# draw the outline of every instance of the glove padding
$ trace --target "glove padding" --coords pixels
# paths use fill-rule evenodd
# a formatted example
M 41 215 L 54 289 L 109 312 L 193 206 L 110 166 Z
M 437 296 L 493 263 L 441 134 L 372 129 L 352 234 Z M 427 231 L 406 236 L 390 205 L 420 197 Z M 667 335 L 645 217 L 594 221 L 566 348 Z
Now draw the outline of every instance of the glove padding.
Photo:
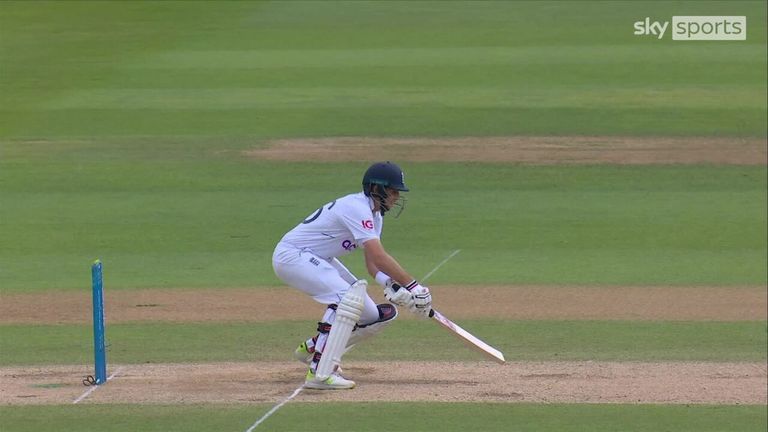
M 431 310 L 432 298 L 429 290 L 427 287 L 417 284 L 410 289 L 413 300 L 413 304 L 408 308 L 411 312 L 424 318 L 428 318 Z
M 399 306 L 406 307 L 410 309 L 413 307 L 414 303 L 413 297 L 407 289 L 403 289 L 399 284 L 391 279 L 389 279 L 384 290 L 384 296 L 389 302 Z
M 384 291 L 385 298 L 392 303 L 400 306 L 407 307 L 409 311 L 424 318 L 428 318 L 431 308 L 432 299 L 429 289 L 419 284 L 414 280 L 405 287 L 400 286 L 399 284 L 391 279 L 389 279 L 386 284 Z

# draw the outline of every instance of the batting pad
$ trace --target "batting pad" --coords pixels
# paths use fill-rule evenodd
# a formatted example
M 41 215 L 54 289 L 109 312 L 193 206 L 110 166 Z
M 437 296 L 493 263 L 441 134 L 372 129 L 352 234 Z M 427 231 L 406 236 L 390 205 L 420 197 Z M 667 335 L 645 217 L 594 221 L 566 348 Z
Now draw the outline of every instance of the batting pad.
M 364 300 L 367 290 L 367 281 L 363 280 L 359 280 L 352 284 L 339 304 L 336 311 L 336 315 L 318 365 L 315 376 L 318 381 L 325 381 L 333 372 L 336 366 L 340 364 L 341 358 L 344 353 L 353 329 L 359 320 L 364 306 Z

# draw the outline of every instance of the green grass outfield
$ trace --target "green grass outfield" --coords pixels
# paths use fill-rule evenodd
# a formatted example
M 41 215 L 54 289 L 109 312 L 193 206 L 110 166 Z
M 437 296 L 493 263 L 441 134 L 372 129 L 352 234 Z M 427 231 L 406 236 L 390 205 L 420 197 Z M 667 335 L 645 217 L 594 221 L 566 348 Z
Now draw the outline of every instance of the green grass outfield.
M 504 165 L 406 164 L 410 203 L 401 218 L 386 220 L 384 243 L 415 275 L 424 275 L 456 248 L 462 251 L 431 278 L 431 284 L 452 283 L 682 285 L 757 285 L 766 283 L 766 167 L 520 167 Z M 279 284 L 271 269 L 271 253 L 280 236 L 325 202 L 357 190 L 365 164 L 273 164 L 225 160 L 161 161 L 103 160 L 97 153 L 74 166 L 72 161 L 36 163 L 6 162 L 3 170 L 7 180 L 0 185 L 4 246 L 0 251 L 2 291 L 22 292 L 52 289 L 88 289 L 90 261 L 102 258 L 107 289 L 159 287 L 269 286 Z M 345 260 L 357 274 L 365 274 L 360 253 Z
M 41 138 L 135 136 L 198 136 L 439 135 L 576 134 L 682 135 L 765 135 L 766 100 L 766 10 L 764 2 L 590 2 L 418 2 L 360 2 L 338 3 L 313 2 L 141 3 L 136 2 L 50 3 L 3 2 L 0 11 L 0 47 L 3 59 L 1 136 Z M 683 43 L 633 35 L 633 23 L 648 16 L 660 21 L 684 14 L 748 16 L 747 42 Z
M 766 426 L 766 406 L 729 406 L 683 405 L 673 406 L 651 405 L 530 404 L 400 403 L 327 403 L 328 414 L 318 413 L 317 404 L 288 404 L 256 430 L 281 431 L 315 430 L 388 432 L 393 430 L 462 432 L 467 430 L 532 432 L 623 431 L 643 432 L 674 431 L 678 432 L 763 431 Z M 36 406 L 0 407 L 0 416 L 16 426 L 7 432 L 36 432 L 55 423 L 57 430 L 76 430 L 80 432 L 108 432 L 140 430 L 145 432 L 245 431 L 272 406 L 264 405 L 145 406 L 129 405 L 72 406 L 41 407 Z
M 83 3 L 3 2 L 0 6 L 0 94 L 0 237 L 0 291 L 82 288 L 89 261 L 103 259 L 109 288 L 269 285 L 277 283 L 269 266 L 270 251 L 278 236 L 322 203 L 357 189 L 365 164 L 314 164 L 262 163 L 245 160 L 238 151 L 259 146 L 272 137 L 343 135 L 405 135 L 586 134 L 766 136 L 766 73 L 765 4 L 760 2 L 667 4 L 662 2 L 488 3 L 286 3 L 282 2 L 174 3 L 101 2 Z M 766 167 L 528 167 L 451 164 L 415 164 L 402 161 L 413 189 L 411 206 L 401 221 L 388 221 L 385 244 L 419 276 L 455 248 L 463 253 L 433 279 L 434 283 L 707 284 L 766 284 Z M 645 16 L 664 17 L 680 13 L 745 14 L 750 18 L 748 41 L 735 43 L 683 43 L 632 36 L 632 22 Z
M 153 287 L 258 287 L 278 284 L 269 264 L 271 249 L 280 235 L 324 202 L 357 189 L 366 163 L 268 163 L 245 159 L 240 152 L 282 137 L 387 136 L 596 135 L 766 137 L 766 2 L 0 2 L 0 293 L 89 290 L 89 265 L 95 257 L 104 260 L 107 290 Z M 415 275 L 424 275 L 453 250 L 462 251 L 430 279 L 430 284 L 754 285 L 766 285 L 766 166 L 518 166 L 494 164 L 414 163 L 404 160 L 412 201 L 400 220 L 387 220 L 385 244 Z M 258 430 L 315 430 L 765 431 L 765 406 L 465 404 L 288 404 Z M 499 346 L 513 359 L 761 361 L 766 358 L 766 322 L 469 321 L 461 323 Z M 307 330 L 307 323 L 274 322 L 258 324 L 185 324 L 129 323 L 108 326 L 111 362 L 281 359 Z M 75 406 L 0 406 L 0 430 L 40 430 L 53 424 L 61 431 L 244 431 L 272 405 L 81 405 Z M 4 325 L 0 327 L 0 365 L 87 364 L 91 358 L 88 326 Z M 748 41 L 684 43 L 632 35 L 635 20 L 671 20 L 672 15 L 746 15 L 748 20 Z M 415 322 L 402 321 L 373 345 L 352 353 L 362 359 L 384 353 L 394 359 L 437 358 L 450 336 L 430 326 L 423 341 L 434 351 L 406 352 L 416 341 Z M 474 354 L 455 349 L 456 360 L 475 360 Z M 345 418 L 343 423 L 322 416 L 323 408 Z M 273 348 L 266 354 L 256 354 L 256 342 Z M 349 265 L 362 274 L 360 254 Z

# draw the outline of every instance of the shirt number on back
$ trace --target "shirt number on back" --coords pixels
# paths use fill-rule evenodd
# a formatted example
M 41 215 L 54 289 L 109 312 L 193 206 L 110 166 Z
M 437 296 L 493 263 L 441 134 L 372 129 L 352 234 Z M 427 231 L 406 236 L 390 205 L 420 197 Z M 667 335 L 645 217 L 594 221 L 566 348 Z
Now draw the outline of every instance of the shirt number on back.
M 313 215 L 303 221 L 302 224 L 307 224 L 312 222 L 318 218 L 322 212 L 324 208 L 320 206 Z M 327 208 L 327 210 L 329 210 L 335 205 L 336 201 L 335 199 Z

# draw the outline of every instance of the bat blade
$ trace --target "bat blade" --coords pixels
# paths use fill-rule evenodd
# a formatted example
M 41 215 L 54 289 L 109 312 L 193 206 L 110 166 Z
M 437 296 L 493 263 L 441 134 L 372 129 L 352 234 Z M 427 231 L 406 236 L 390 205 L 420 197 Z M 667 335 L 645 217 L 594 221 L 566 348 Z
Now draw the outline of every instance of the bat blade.
M 453 334 L 472 348 L 478 351 L 497 363 L 504 364 L 505 360 L 503 353 L 483 341 L 453 322 L 449 319 L 437 311 L 433 309 L 430 314 L 430 317 L 436 321 L 442 326 L 447 329 Z

